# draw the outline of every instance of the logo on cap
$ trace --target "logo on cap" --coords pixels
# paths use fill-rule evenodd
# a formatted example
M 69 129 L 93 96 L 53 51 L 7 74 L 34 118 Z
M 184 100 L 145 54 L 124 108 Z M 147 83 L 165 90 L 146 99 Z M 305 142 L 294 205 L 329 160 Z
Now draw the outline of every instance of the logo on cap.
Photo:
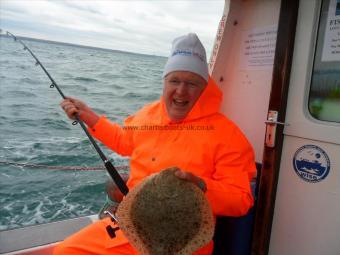
M 204 56 L 203 56 L 198 53 L 186 50 L 177 50 L 173 52 L 172 55 L 173 56 L 179 55 L 186 56 L 193 56 L 197 57 L 202 61 L 204 61 Z

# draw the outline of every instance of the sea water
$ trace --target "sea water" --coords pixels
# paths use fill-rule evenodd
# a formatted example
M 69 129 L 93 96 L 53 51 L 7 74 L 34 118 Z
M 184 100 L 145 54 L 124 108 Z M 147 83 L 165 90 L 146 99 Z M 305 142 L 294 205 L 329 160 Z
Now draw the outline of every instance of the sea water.
M 30 225 L 39 224 L 98 213 L 105 200 L 105 182 L 108 177 L 105 171 L 90 171 L 62 170 L 71 166 L 83 167 L 100 166 L 102 162 L 79 125 L 73 126 L 60 107 L 61 97 L 55 88 L 50 88 L 51 82 L 39 66 L 35 66 L 35 62 L 28 51 L 24 51 L 22 46 L 11 38 L 0 36 L 0 230 L 10 229 Z M 50 73 L 65 95 L 75 97 L 84 101 L 100 115 L 105 115 L 113 121 L 120 123 L 145 104 L 158 99 L 161 95 L 162 85 L 161 77 L 166 58 L 160 57 L 56 43 L 25 39 L 25 43 L 36 55 Z M 115 166 L 127 166 L 129 159 L 118 155 L 101 145 L 104 152 L 113 162 Z M 45 167 L 36 167 L 16 166 L 11 163 L 47 165 Z

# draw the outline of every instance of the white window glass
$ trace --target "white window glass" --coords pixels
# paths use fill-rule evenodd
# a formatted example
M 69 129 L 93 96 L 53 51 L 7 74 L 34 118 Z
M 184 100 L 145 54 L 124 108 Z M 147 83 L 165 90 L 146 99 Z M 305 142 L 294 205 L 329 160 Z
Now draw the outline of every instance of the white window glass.
M 317 119 L 324 121 L 336 122 L 340 122 L 340 0 L 324 0 L 322 4 L 317 39 L 313 70 L 308 107 L 311 115 Z

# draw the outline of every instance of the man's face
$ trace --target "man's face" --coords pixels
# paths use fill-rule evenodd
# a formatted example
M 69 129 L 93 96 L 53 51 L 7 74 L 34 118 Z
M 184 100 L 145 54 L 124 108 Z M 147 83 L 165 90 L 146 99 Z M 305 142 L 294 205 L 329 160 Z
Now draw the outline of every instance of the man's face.
M 165 101 L 166 109 L 170 119 L 175 122 L 181 121 L 185 118 L 192 108 L 200 96 L 204 89 L 207 83 L 202 77 L 198 75 L 191 72 L 185 71 L 175 71 L 168 74 L 164 79 L 163 96 Z

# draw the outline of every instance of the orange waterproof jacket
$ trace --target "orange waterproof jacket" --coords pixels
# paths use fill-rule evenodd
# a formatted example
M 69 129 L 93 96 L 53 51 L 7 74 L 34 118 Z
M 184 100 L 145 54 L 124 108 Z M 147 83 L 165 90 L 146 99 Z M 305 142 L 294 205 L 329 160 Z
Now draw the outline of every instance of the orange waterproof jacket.
M 192 109 L 184 120 L 180 124 L 172 123 L 167 114 L 163 98 L 144 107 L 135 114 L 126 119 L 123 127 L 109 121 L 105 117 L 101 117 L 94 127 L 89 129 L 94 136 L 111 149 L 124 156 L 130 156 L 130 177 L 127 183 L 128 187 L 132 188 L 145 177 L 168 167 L 176 166 L 185 171 L 189 171 L 203 179 L 207 185 L 206 196 L 215 215 L 239 216 L 244 215 L 253 204 L 253 199 L 250 187 L 250 181 L 255 173 L 254 153 L 248 141 L 237 126 L 219 111 L 223 95 L 211 77 L 207 86 Z

